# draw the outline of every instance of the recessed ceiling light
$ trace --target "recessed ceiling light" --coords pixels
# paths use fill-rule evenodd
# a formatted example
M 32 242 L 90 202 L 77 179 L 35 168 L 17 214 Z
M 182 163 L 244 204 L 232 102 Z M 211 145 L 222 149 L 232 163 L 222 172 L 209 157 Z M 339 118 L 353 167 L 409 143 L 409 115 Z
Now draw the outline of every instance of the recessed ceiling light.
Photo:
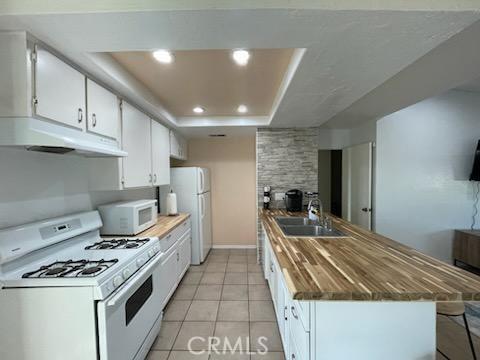
M 169 64 L 173 62 L 173 55 L 170 51 L 162 49 L 161 50 L 157 50 L 153 52 L 153 55 L 156 60 L 162 63 Z
M 242 113 L 247 113 L 248 111 L 248 110 L 247 106 L 246 106 L 242 104 L 243 105 L 239 105 L 237 109 L 237 112 Z
M 198 114 L 200 114 L 204 112 L 205 110 L 205 109 L 199 106 L 193 108 L 193 112 L 194 112 Z
M 247 50 L 241 49 L 237 50 L 234 50 L 232 54 L 233 60 L 239 65 L 243 66 L 247 65 L 248 62 L 250 57 L 250 53 Z

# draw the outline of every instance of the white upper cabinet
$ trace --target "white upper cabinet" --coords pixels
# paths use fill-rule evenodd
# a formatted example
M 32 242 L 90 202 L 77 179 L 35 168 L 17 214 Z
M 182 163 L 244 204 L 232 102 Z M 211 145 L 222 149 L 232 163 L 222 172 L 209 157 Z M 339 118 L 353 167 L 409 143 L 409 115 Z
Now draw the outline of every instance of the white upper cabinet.
M 144 187 L 152 185 L 152 174 L 151 170 L 152 166 L 151 135 L 151 121 L 149 117 L 132 106 L 123 101 L 122 112 L 122 140 L 123 150 L 128 152 L 128 156 L 123 159 L 123 164 L 124 188 Z
M 171 130 L 170 133 L 170 156 L 174 158 L 182 160 L 186 160 L 187 158 L 187 141 L 177 133 Z
M 151 132 L 152 154 L 152 165 L 153 185 L 155 186 L 170 184 L 170 165 L 169 148 L 170 144 L 169 133 L 169 129 L 157 122 L 151 119 Z
M 36 115 L 52 120 L 80 129 L 85 130 L 86 126 L 85 106 L 86 102 L 85 95 L 85 76 L 81 73 L 65 63 L 58 58 L 40 47 L 37 46 L 36 50 L 35 71 L 35 90 L 34 111 Z
M 115 139 L 119 139 L 120 127 L 119 107 L 117 97 L 111 92 L 89 79 L 87 79 L 87 131 Z

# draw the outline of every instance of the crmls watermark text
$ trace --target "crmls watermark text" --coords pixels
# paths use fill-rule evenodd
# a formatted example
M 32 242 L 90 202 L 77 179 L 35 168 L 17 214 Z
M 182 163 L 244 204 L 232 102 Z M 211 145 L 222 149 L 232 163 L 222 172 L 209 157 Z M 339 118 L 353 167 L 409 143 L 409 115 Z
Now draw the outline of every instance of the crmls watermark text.
M 215 337 L 206 337 L 196 336 L 189 339 L 188 344 L 188 348 L 189 352 L 195 355 L 198 355 L 206 353 L 223 354 L 229 353 L 244 354 L 260 354 L 262 355 L 268 352 L 268 348 L 266 345 L 267 337 L 262 336 L 257 339 L 258 343 L 257 350 L 253 351 L 250 351 L 250 341 L 249 337 L 238 337 L 233 343 L 229 338 Z M 194 350 L 194 348 L 201 348 L 204 350 Z

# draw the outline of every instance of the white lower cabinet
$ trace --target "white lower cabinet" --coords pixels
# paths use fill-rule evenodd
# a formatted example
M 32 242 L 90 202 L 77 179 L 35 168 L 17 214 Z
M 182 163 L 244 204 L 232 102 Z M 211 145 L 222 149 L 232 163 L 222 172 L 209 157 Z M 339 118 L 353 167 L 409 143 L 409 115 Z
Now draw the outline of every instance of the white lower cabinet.
M 161 303 L 162 309 L 166 305 L 171 296 L 175 290 L 178 279 L 177 277 L 171 275 L 177 273 L 177 250 L 176 246 L 173 246 L 164 254 L 164 258 L 161 264 L 162 269 L 161 274 L 162 294 L 161 292 L 162 304 Z
M 164 252 L 163 259 L 161 265 L 162 269 L 161 274 L 162 291 L 161 296 L 161 305 L 163 309 L 167 304 L 188 269 L 190 265 L 191 253 L 191 223 L 189 218 L 171 232 L 160 239 L 161 250 Z
M 265 233 L 264 256 L 265 265 L 264 268 L 266 278 L 271 292 L 280 334 L 284 349 L 286 360 L 308 360 L 311 358 L 310 343 L 310 310 L 311 302 L 294 300 L 291 295 L 286 285 L 285 279 L 269 241 Z
M 180 281 L 189 267 L 191 262 L 191 233 L 190 231 L 183 236 L 183 238 L 179 241 L 178 250 L 178 280 Z

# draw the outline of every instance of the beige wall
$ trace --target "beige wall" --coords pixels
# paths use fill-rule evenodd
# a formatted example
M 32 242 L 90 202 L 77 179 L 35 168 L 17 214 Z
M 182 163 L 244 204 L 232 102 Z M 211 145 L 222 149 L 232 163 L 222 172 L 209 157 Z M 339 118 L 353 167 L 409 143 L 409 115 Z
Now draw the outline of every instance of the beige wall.
M 188 161 L 182 162 L 181 166 L 199 166 L 211 169 L 212 195 L 212 211 L 213 245 L 256 245 L 256 176 L 255 135 L 247 137 L 235 137 L 196 139 L 188 140 Z

